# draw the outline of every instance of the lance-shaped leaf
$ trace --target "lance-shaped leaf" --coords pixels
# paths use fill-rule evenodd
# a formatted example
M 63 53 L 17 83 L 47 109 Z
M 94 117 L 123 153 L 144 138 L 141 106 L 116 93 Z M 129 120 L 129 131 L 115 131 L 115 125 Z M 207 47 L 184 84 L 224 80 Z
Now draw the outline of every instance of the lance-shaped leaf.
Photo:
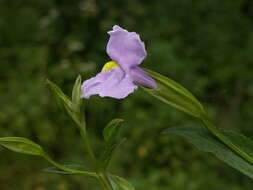
M 228 147 L 235 152 L 242 158 L 248 162 L 248 163 L 253 164 L 253 157 L 247 152 L 246 152 L 214 126 L 207 116 L 205 111 L 202 106 L 194 96 L 190 92 L 180 85 L 174 81 L 153 71 L 147 70 L 148 73 L 156 80 L 158 88 L 156 89 L 143 89 L 152 95 L 165 103 L 174 107 L 201 120 L 209 131 L 222 142 Z
M 44 171 L 50 172 L 52 173 L 71 174 L 81 174 L 86 176 L 95 178 L 97 177 L 96 173 L 83 170 L 83 168 L 78 165 L 63 165 L 59 164 L 51 159 L 43 150 L 42 147 L 30 140 L 25 138 L 17 137 L 4 137 L 0 138 L 0 145 L 1 145 L 6 148 L 15 152 L 32 155 L 36 156 L 40 156 L 42 157 L 56 167 L 45 169 Z
M 60 88 L 60 86 L 59 88 L 56 84 L 49 80 L 47 80 L 47 84 L 51 87 L 50 88 L 58 101 L 60 102 L 58 103 L 68 110 L 69 109 L 71 108 L 72 104 L 68 96 L 65 95 Z
M 142 87 L 144 90 L 156 98 L 169 105 L 186 113 L 198 118 L 205 112 L 203 107 L 197 99 L 186 89 L 179 84 L 172 80 L 164 76 L 153 71 L 149 70 L 146 69 L 146 70 L 150 76 L 155 79 L 157 84 L 157 88 L 155 89 L 150 89 Z
M 109 178 L 110 176 L 110 180 L 114 190 L 135 190 L 134 186 L 133 185 L 123 178 L 115 175 L 110 175 Z
M 80 118 L 80 113 L 78 112 L 76 108 L 71 101 L 68 96 L 66 96 L 58 86 L 54 83 L 48 80 L 47 81 L 48 85 L 49 83 L 50 88 L 52 91 L 57 100 L 61 106 L 65 109 L 68 114 L 78 126 L 81 126 L 79 116 Z M 78 84 L 79 79 L 78 79 L 76 84 Z M 75 101 L 77 101 L 78 101 L 75 96 Z
M 247 161 L 242 158 L 236 153 L 214 136 L 206 129 L 201 127 L 195 127 L 188 126 L 184 127 L 177 127 L 169 128 L 164 131 L 164 134 L 175 134 L 181 136 L 185 138 L 199 149 L 199 150 L 212 153 L 218 158 L 226 163 L 232 167 L 238 170 L 249 177 L 253 179 L 253 165 L 248 163 Z M 220 130 L 220 132 L 230 140 L 233 144 L 237 145 L 240 149 L 246 151 L 249 155 L 253 156 L 253 141 L 250 139 L 242 135 L 235 132 L 230 131 Z
M 15 152 L 26 154 L 39 156 L 43 156 L 44 152 L 42 148 L 42 147 L 30 140 L 25 138 L 17 137 L 1 137 L 0 140 L 0 145 L 4 146 L 6 148 Z

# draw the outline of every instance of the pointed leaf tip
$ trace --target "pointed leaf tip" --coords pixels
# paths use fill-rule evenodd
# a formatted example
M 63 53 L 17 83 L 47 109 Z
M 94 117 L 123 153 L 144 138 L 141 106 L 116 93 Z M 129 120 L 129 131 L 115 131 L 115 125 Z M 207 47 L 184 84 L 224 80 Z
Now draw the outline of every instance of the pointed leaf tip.
M 73 87 L 72 94 L 72 101 L 74 105 L 78 108 L 79 108 L 81 104 L 81 99 L 82 101 L 81 96 L 81 75 L 77 75 L 79 76 L 77 77 L 75 83 Z
M 26 154 L 34 155 L 38 156 L 42 156 L 44 153 L 44 152 L 41 146 L 28 139 L 20 137 L 3 137 L 1 138 L 0 139 L 0 145 L 4 146 L 6 148 L 15 152 Z
M 65 95 L 62 91 L 60 87 L 48 79 L 47 78 L 47 83 L 54 94 L 57 98 L 59 98 L 62 102 L 63 103 L 69 106 L 70 106 L 71 102 L 68 97 L 68 96 Z

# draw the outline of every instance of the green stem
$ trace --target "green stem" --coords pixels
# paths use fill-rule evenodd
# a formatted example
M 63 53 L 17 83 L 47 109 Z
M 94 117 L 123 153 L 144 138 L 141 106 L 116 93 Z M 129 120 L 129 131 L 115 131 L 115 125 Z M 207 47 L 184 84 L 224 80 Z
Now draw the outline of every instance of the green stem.
M 248 154 L 242 150 L 237 146 L 231 142 L 228 138 L 221 133 L 211 121 L 206 114 L 205 114 L 200 117 L 200 118 L 208 130 L 221 141 L 225 144 L 241 157 L 251 164 L 253 165 L 253 157 L 252 157 Z
M 83 114 L 80 118 L 80 122 L 81 121 L 78 125 L 79 129 L 80 129 L 80 133 L 84 142 L 85 148 L 88 154 L 93 166 L 96 171 L 96 175 L 97 179 L 100 183 L 104 190 L 113 190 L 113 188 L 109 180 L 109 179 L 104 170 L 102 170 L 102 168 L 100 164 L 96 158 L 94 153 L 89 142 L 88 133 L 87 135 L 86 127 L 86 123 L 84 117 L 84 115 Z
M 57 168 L 63 171 L 73 174 L 80 174 L 85 175 L 89 177 L 96 178 L 98 177 L 96 173 L 92 172 L 82 171 L 77 170 L 68 168 L 59 164 L 54 161 L 46 154 L 43 155 L 43 156 L 46 160 Z
M 88 153 L 93 166 L 96 169 L 97 177 L 98 180 L 104 189 L 105 190 L 113 190 L 113 188 L 107 176 L 104 171 L 101 171 L 101 167 L 99 162 L 98 162 L 92 149 L 89 142 L 87 133 L 85 127 L 84 129 L 80 131 L 82 138 L 83 138 L 86 150 Z
M 98 174 L 98 179 L 100 183 L 103 187 L 105 190 L 113 190 L 113 188 L 111 184 L 107 175 L 103 172 L 99 173 L 98 171 L 97 176 Z
M 86 150 L 92 163 L 92 165 L 97 171 L 99 168 L 99 163 L 98 163 L 94 153 L 90 145 L 88 136 L 85 128 L 84 128 L 80 130 L 80 133 L 83 139 L 85 147 Z
M 80 131 L 81 136 L 84 142 L 85 148 L 89 156 L 91 163 L 92 161 L 92 166 L 96 169 L 98 169 L 98 163 L 97 161 L 94 153 L 89 142 L 89 140 L 86 128 L 85 115 L 81 113 L 81 109 L 80 107 L 77 114 L 79 116 L 77 117 L 78 119 L 76 123 Z M 84 107 L 83 105 L 82 107 Z

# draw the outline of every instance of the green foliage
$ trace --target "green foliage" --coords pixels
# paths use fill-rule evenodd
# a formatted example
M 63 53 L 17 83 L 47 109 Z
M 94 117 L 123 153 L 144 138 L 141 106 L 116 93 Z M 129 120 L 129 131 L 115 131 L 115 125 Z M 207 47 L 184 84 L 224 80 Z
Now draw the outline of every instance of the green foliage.
M 44 154 L 44 152 L 42 148 L 37 144 L 28 139 L 19 137 L 3 137 L 1 138 L 0 139 L 0 145 L 4 146 L 6 148 L 11 150 L 15 152 L 26 154 L 34 155 L 39 156 L 43 156 Z
M 167 104 L 180 110 L 196 117 L 201 117 L 202 114 L 205 113 L 204 109 L 202 106 L 194 96 L 186 89 L 179 84 L 172 80 L 151 70 L 147 70 L 148 74 L 150 74 L 156 81 L 157 85 L 157 89 L 151 89 L 143 88 L 144 90 L 156 98 L 157 98 L 166 104 Z
M 81 115 L 81 109 L 80 111 L 81 101 L 80 96 L 78 98 L 77 95 L 80 95 L 80 88 L 81 81 L 80 77 L 78 77 L 73 88 L 72 93 L 72 101 L 68 98 L 56 84 L 48 80 L 47 81 L 52 91 L 59 103 L 73 120 L 77 125 L 79 128 L 83 126 L 82 125 L 80 121 Z
M 175 134 L 186 138 L 190 142 L 198 148 L 199 150 L 212 153 L 221 160 L 225 162 L 229 165 L 240 171 L 246 175 L 253 179 L 253 166 L 246 161 L 237 154 L 231 150 L 219 140 L 216 138 L 208 131 L 202 127 L 191 127 L 180 127 L 170 128 L 164 131 L 165 134 Z M 230 139 L 239 146 L 240 149 L 245 150 L 253 156 L 253 141 L 249 139 L 242 135 L 235 132 L 227 131 L 224 130 L 220 132 Z
M 110 144 L 114 142 L 116 138 L 122 123 L 125 120 L 121 119 L 114 119 L 110 121 L 106 126 L 103 131 L 103 135 L 104 139 L 106 142 L 106 143 Z
M 51 89 L 55 97 L 61 106 L 66 109 L 67 112 L 69 113 L 73 112 L 72 103 L 69 99 L 69 97 L 67 97 L 57 85 L 49 80 L 47 80 L 47 82 Z
M 253 163 L 253 157 L 246 152 L 239 146 L 235 143 L 240 139 L 238 133 L 237 136 L 239 138 L 232 139 L 227 137 L 227 135 L 222 133 L 210 120 L 205 112 L 203 107 L 193 95 L 183 87 L 172 80 L 159 74 L 149 70 L 148 73 L 156 80 L 158 85 L 157 89 L 148 89 L 144 88 L 147 92 L 156 98 L 160 100 L 166 104 L 174 107 L 200 119 L 203 123 L 210 133 L 210 137 L 212 135 L 224 145 L 225 145 L 224 152 L 220 148 L 220 154 L 225 154 L 225 149 L 229 149 L 226 151 L 235 151 L 233 152 L 243 160 L 241 165 L 234 164 L 234 159 L 224 161 L 231 165 L 244 173 L 249 174 L 245 170 L 246 166 L 251 166 Z M 241 142 L 243 148 L 248 143 L 253 149 L 253 141 L 248 140 Z M 199 144 L 201 144 L 203 139 L 199 138 Z M 224 160 L 223 157 L 217 156 L 222 160 Z M 206 150 L 207 152 L 208 148 L 207 146 Z
M 114 189 L 117 190 L 135 190 L 135 189 L 129 182 L 122 178 L 118 176 L 114 175 L 110 175 L 110 179 L 112 183 Z
M 122 143 L 126 141 L 126 138 L 120 138 L 120 140 L 117 140 L 118 133 L 123 121 L 125 121 L 122 119 L 113 119 L 107 124 L 103 131 L 103 135 L 105 142 L 105 149 L 102 154 L 101 156 L 101 160 L 103 163 L 103 168 L 107 168 L 109 163 L 116 148 L 118 148 Z
M 82 170 L 77 170 L 81 167 L 77 166 L 69 165 L 67 166 L 61 165 L 52 160 L 44 151 L 41 146 L 28 139 L 19 137 L 4 137 L 0 138 L 0 145 L 4 146 L 6 148 L 15 152 L 32 155 L 44 157 L 43 158 L 53 165 L 58 169 L 53 168 L 49 168 L 45 170 L 48 172 L 54 173 L 71 174 L 78 174 L 87 175 L 85 176 L 96 178 L 96 174 L 95 173 Z M 78 169 L 75 168 L 77 167 Z
M 59 168 L 53 167 L 49 167 L 51 168 L 47 168 L 43 169 L 44 172 L 58 174 L 64 174 L 69 175 L 74 173 L 66 171 L 60 170 Z M 81 166 L 83 165 L 73 164 L 69 164 L 67 165 L 61 165 L 63 166 L 70 169 L 74 170 L 79 171 L 85 170 L 85 167 Z
M 72 105 L 73 103 L 72 107 L 74 107 L 74 109 L 80 112 L 80 110 L 79 110 L 81 106 L 82 99 L 81 98 L 81 85 L 82 79 L 81 81 L 81 76 L 79 75 L 76 80 L 72 90 Z
M 96 74 L 109 59 L 105 52 L 105 46 L 108 39 L 106 32 L 115 24 L 137 32 L 145 43 L 148 55 L 142 65 L 175 80 L 192 91 L 205 106 L 210 116 L 223 128 L 237 130 L 252 138 L 253 134 L 252 122 L 253 90 L 252 86 L 253 16 L 252 1 L 244 0 L 226 1 L 210 0 L 180 1 L 176 0 L 162 1 L 141 0 L 137 1 L 100 0 L 48 1 L 14 0 L 16 1 L 0 0 L 0 93 L 0 136 L 20 136 L 32 139 L 45 147 L 53 157 L 64 162 L 74 160 L 79 163 L 86 157 L 79 134 L 65 114 L 60 113 L 45 85 L 47 78 L 59 85 L 66 94 L 71 94 L 73 83 L 77 75 L 81 74 L 83 80 Z M 174 190 L 194 190 L 198 189 L 213 190 L 220 189 L 241 190 L 252 190 L 252 180 L 211 157 L 196 150 L 176 136 L 163 137 L 159 136 L 161 130 L 170 126 L 191 125 L 195 124 L 191 118 L 167 106 L 161 106 L 159 102 L 150 102 L 150 97 L 139 90 L 123 101 L 93 97 L 86 102 L 87 106 L 86 111 L 89 134 L 95 134 L 90 137 L 96 150 L 102 150 L 101 137 L 102 126 L 115 117 L 124 118 L 125 126 L 120 132 L 129 139 L 117 150 L 110 169 L 121 176 L 128 177 L 137 189 L 165 190 L 169 187 Z M 83 182 L 83 177 L 66 177 L 41 173 L 40 169 L 49 165 L 43 160 L 21 155 L 17 159 L 17 154 L 0 149 L 0 189 L 11 190 L 32 190 L 45 189 L 49 190 L 90 189 L 99 190 L 89 181 Z
M 102 152 L 100 160 L 103 162 L 103 167 L 105 170 L 108 166 L 112 158 L 114 151 L 123 144 L 126 140 L 126 138 L 122 138 L 119 140 L 114 142 L 108 143 L 106 143 L 105 148 L 106 149 Z

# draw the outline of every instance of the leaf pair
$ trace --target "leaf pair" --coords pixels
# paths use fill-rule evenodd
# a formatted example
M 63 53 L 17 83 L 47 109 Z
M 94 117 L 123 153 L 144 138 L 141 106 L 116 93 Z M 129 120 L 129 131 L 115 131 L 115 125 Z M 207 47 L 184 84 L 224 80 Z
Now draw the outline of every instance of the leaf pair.
M 186 113 L 199 119 L 203 122 L 207 129 L 198 127 L 188 127 L 170 128 L 166 130 L 165 134 L 171 134 L 171 133 L 182 136 L 188 140 L 201 150 L 204 151 L 213 153 L 216 157 L 245 174 L 253 179 L 253 141 L 240 134 L 233 132 L 223 131 L 215 127 L 210 120 L 209 120 L 203 107 L 197 99 L 187 90 L 179 84 L 172 80 L 153 71 L 145 70 L 156 80 L 158 88 L 156 89 L 147 89 L 145 88 L 143 89 L 154 97 L 160 100 L 166 104 Z

